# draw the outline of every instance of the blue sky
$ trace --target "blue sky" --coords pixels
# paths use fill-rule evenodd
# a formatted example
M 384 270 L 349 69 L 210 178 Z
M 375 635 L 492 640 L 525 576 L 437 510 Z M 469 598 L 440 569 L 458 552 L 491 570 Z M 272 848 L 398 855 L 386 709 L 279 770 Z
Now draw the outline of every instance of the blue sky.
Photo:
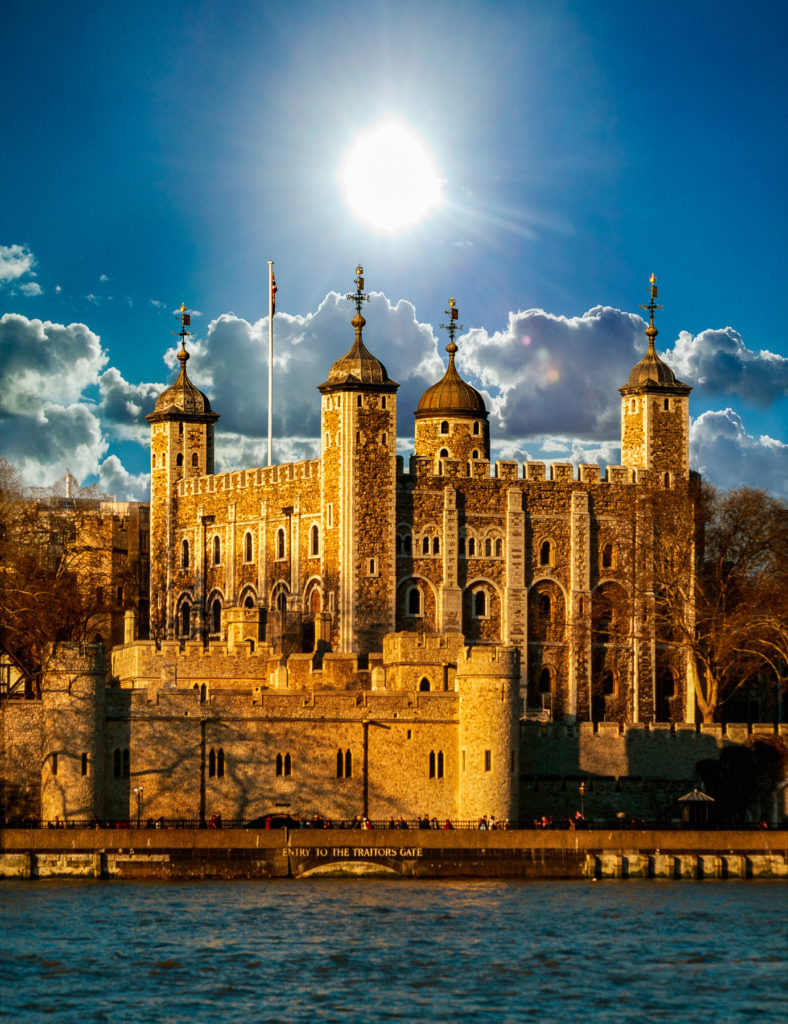
M 122 497 L 147 494 L 146 413 L 173 372 L 173 312 L 183 301 L 196 310 L 190 374 L 223 416 L 217 427 L 218 468 L 265 464 L 267 259 L 275 259 L 278 282 L 276 460 L 313 455 L 318 435 L 318 384 L 352 339 L 352 308 L 343 298 L 361 261 L 371 293 L 364 338 L 400 383 L 398 434 L 407 452 L 417 397 L 442 371 L 444 309 L 454 294 L 461 314 L 460 369 L 488 396 L 494 451 L 502 458 L 618 462 L 618 388 L 646 347 L 641 316 L 652 270 L 660 281 L 659 350 L 693 391 L 692 463 L 720 486 L 755 485 L 788 495 L 788 350 L 782 305 L 788 76 L 781 48 L 788 22 L 786 4 L 580 2 L 454 3 L 215 2 L 59 3 L 33 1 L 5 12 L 0 37 L 4 154 L 0 169 L 0 452 L 22 467 L 30 484 L 50 483 L 67 470 Z M 444 205 L 407 232 L 383 236 L 357 221 L 342 201 L 338 177 L 344 154 L 357 134 L 391 117 L 409 126 L 429 148 L 442 181 Z

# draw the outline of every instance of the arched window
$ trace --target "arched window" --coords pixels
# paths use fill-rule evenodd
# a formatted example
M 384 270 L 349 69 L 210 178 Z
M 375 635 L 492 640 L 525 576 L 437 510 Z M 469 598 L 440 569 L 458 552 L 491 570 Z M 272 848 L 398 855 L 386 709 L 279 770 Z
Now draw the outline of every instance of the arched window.
M 244 538 L 244 562 L 252 562 L 253 558 L 253 538 L 251 532 L 247 531 Z
M 543 694 L 546 693 L 550 693 L 552 689 L 552 674 L 550 668 L 544 666 L 541 670 L 539 677 L 539 692 Z
M 176 466 L 178 467 L 182 467 L 183 463 L 183 454 L 179 452 L 176 456 Z
M 340 779 L 344 777 L 344 754 L 341 749 L 337 751 L 336 762 L 336 776 Z
M 553 604 L 551 594 L 546 593 L 539 594 L 538 602 L 539 616 L 545 620 L 552 620 Z
M 381 408 L 386 410 L 387 406 L 387 400 L 385 395 L 381 397 Z
M 215 535 L 213 539 L 213 564 L 218 566 L 221 562 L 221 541 L 219 536 Z
M 276 776 L 283 776 L 283 765 L 284 761 L 282 753 L 278 753 L 276 757 L 276 763 L 275 770 Z
M 670 487 L 671 480 L 670 479 L 670 473 L 665 471 L 663 478 L 663 483 L 665 487 Z
M 473 603 L 474 615 L 478 618 L 486 617 L 487 611 L 487 605 L 486 592 L 481 589 L 474 593 L 473 598 Z
M 433 538 L 432 545 L 432 554 L 437 556 L 440 552 L 440 541 L 437 536 Z
M 211 605 L 210 619 L 211 625 L 211 632 L 217 634 L 221 632 L 221 615 L 222 607 L 220 599 L 215 598 Z
M 552 566 L 554 563 L 554 547 L 551 540 L 546 540 L 541 543 L 539 560 L 541 566 Z
M 162 453 L 162 467 L 166 467 L 167 462 L 166 453 Z
M 243 604 L 244 607 L 250 609 L 255 609 L 255 600 L 253 595 L 250 592 L 245 598 Z
M 485 539 L 485 557 L 491 557 L 492 553 L 492 541 L 489 537 Z
M 216 753 L 214 748 L 210 748 L 209 756 L 208 773 L 210 778 L 215 777 L 216 773 Z
M 429 778 L 431 779 L 435 778 L 436 766 L 436 759 L 435 752 L 432 750 L 429 754 L 428 765 L 428 770 Z
M 181 547 L 181 567 L 185 569 L 189 568 L 190 562 L 190 558 L 189 543 L 187 539 L 183 539 Z
M 216 766 L 216 771 L 217 777 L 221 778 L 224 777 L 225 771 L 225 757 L 223 748 L 219 748 L 217 755 Z
M 443 435 L 447 435 L 449 432 L 449 425 L 448 421 L 442 421 L 440 427 L 440 433 Z
M 480 425 L 479 421 L 475 421 L 473 425 L 473 435 L 479 435 L 480 431 Z
M 655 717 L 657 721 L 667 722 L 671 720 L 671 701 L 676 695 L 676 682 L 673 672 L 668 668 L 663 668 L 658 671 L 656 681 L 656 696 Z
M 442 448 L 439 453 L 439 457 L 442 458 L 448 458 L 449 456 L 448 450 L 444 448 Z
M 472 459 L 476 460 L 477 459 L 479 458 L 479 454 L 478 450 L 474 449 L 472 453 Z
M 286 753 L 284 757 L 284 776 L 290 776 L 291 774 L 292 763 L 290 754 Z
M 180 609 L 180 632 L 182 637 L 189 637 L 191 630 L 191 605 L 186 601 L 184 601 Z
M 613 562 L 614 558 L 613 553 L 613 546 L 610 542 L 603 546 L 602 553 L 602 566 L 605 570 L 613 567 Z
M 200 686 L 200 698 L 201 702 L 205 702 L 207 695 L 207 686 L 204 682 Z
M 279 528 L 276 534 L 276 559 L 282 559 L 285 557 L 285 533 L 283 529 Z
M 357 407 L 361 408 L 363 403 L 362 400 L 362 396 L 359 394 L 357 397 Z
M 352 752 L 348 749 L 345 753 L 345 778 L 352 778 Z
M 469 537 L 467 543 L 467 549 L 469 557 L 475 557 L 475 540 L 473 537 Z
M 428 678 L 424 677 L 420 680 L 419 687 L 419 691 L 424 692 L 429 692 L 431 688 L 430 682 Z
M 601 691 L 604 696 L 613 696 L 616 692 L 616 679 L 615 674 L 611 671 L 607 671 L 603 673 L 601 684 Z
M 442 751 L 437 751 L 436 777 L 440 779 L 444 777 L 444 755 Z
M 316 557 L 319 555 L 319 530 L 316 524 L 310 528 L 310 557 Z
M 193 468 L 199 468 L 199 463 L 198 452 L 193 452 L 191 462 Z
M 275 606 L 279 612 L 285 612 L 287 607 L 287 591 L 282 587 L 275 595 Z
M 422 613 L 422 597 L 420 589 L 414 586 L 409 590 L 407 598 L 407 614 L 410 616 L 420 616 Z
M 152 454 L 152 468 L 156 468 L 156 455 L 154 454 Z
M 422 554 L 428 555 L 430 550 L 430 542 L 429 537 L 425 536 L 422 540 Z
M 58 772 L 58 755 L 56 752 L 51 754 L 51 771 L 53 776 L 57 776 Z
M 495 543 L 495 557 L 502 557 L 502 538 L 496 538 Z

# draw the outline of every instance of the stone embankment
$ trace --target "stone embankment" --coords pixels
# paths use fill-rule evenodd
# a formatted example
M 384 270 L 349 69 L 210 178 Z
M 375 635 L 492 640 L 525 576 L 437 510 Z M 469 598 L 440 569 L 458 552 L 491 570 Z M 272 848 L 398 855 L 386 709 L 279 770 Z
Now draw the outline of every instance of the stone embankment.
M 788 879 L 788 831 L 628 831 L 591 830 L 582 832 L 381 830 L 165 830 L 143 829 L 0 829 L 0 878 L 101 878 L 108 879 L 283 878 L 378 875 L 414 878 L 628 879 Z

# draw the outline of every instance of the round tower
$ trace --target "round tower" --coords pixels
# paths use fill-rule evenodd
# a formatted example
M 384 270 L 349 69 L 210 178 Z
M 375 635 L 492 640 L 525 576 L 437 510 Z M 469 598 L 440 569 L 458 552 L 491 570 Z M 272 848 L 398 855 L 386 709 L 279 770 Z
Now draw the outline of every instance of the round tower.
M 103 644 L 60 643 L 51 648 L 42 680 L 43 743 L 41 777 L 41 816 L 43 820 L 89 820 L 103 815 L 105 723 L 106 652 Z
M 455 357 L 458 347 L 455 342 L 455 333 L 463 328 L 458 324 L 458 310 L 453 297 L 446 312 L 449 322 L 440 326 L 448 331 L 450 339 L 446 349 L 449 355 L 448 367 L 441 380 L 427 389 L 420 399 L 415 415 L 415 456 L 435 459 L 438 464 L 445 458 L 470 463 L 476 460 L 490 460 L 490 451 L 488 415 L 482 395 L 460 377 L 455 365 Z
M 146 416 L 151 425 L 151 497 L 150 520 L 151 544 L 150 570 L 151 618 L 153 627 L 167 636 L 173 635 L 174 613 L 170 583 L 175 565 L 176 554 L 174 548 L 174 505 L 179 481 L 185 477 L 210 475 L 214 474 L 214 425 L 220 416 L 211 409 L 210 401 L 189 379 L 186 368 L 189 356 L 185 346 L 189 335 L 190 316 L 184 303 L 180 308 L 181 328 L 178 334 L 182 342 L 179 353 L 180 371 L 177 380 L 159 396 L 153 412 Z
M 520 703 L 519 692 L 519 653 L 515 647 L 479 646 L 464 649 L 458 658 L 455 688 L 459 696 L 460 783 L 459 787 L 458 816 L 467 821 L 493 816 L 500 821 L 518 819 L 519 734 Z
M 641 307 L 650 313 L 650 322 L 645 332 L 648 338 L 648 352 L 632 370 L 626 385 L 619 388 L 621 396 L 621 464 L 628 467 L 648 469 L 656 473 L 662 483 L 669 485 L 675 481 L 689 479 L 689 397 L 692 387 L 676 379 L 674 373 L 656 354 L 655 341 L 658 332 L 654 325 L 654 312 L 662 307 L 656 304 L 657 293 L 656 276 L 652 274 L 650 280 L 650 303 Z

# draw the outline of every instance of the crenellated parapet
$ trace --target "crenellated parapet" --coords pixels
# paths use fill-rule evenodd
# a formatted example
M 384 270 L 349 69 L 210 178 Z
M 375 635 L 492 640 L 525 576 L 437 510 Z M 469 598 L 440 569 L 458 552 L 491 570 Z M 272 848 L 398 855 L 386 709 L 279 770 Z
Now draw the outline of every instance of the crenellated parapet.
M 230 492 L 245 491 L 251 488 L 272 487 L 280 484 L 301 481 L 320 481 L 322 460 L 315 459 L 260 468 L 243 470 L 197 477 L 191 477 L 180 480 L 178 484 L 178 496 L 183 497 L 190 495 L 205 495 Z
M 576 467 L 572 463 L 532 461 L 521 463 L 509 460 L 498 460 L 494 463 L 480 459 L 466 462 L 449 458 L 437 460 L 429 457 L 411 456 L 407 473 L 401 460 L 398 464 L 398 475 L 408 482 L 421 483 L 433 480 L 458 479 L 524 481 L 528 483 L 553 484 L 591 484 L 636 485 L 658 487 L 670 486 L 664 475 L 652 470 L 615 465 L 582 464 Z

